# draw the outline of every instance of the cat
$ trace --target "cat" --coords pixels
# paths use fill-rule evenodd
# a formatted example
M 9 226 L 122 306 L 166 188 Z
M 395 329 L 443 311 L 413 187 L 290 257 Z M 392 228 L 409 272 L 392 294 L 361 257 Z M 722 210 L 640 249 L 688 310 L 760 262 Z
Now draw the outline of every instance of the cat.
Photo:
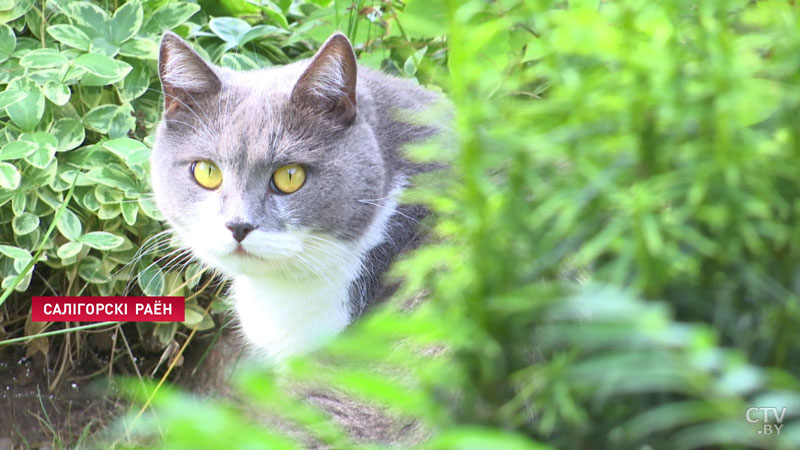
M 408 161 L 401 152 L 406 145 L 443 135 L 446 119 L 429 121 L 427 125 L 412 117 L 445 103 L 443 97 L 410 82 L 358 65 L 351 42 L 342 33 L 334 33 L 311 58 L 282 66 L 239 72 L 209 64 L 186 42 L 173 33 L 166 33 L 161 40 L 158 67 L 164 95 L 164 108 L 151 158 L 152 185 L 158 209 L 195 257 L 232 279 L 232 304 L 245 339 L 257 355 L 275 363 L 314 349 L 347 327 L 379 296 L 381 275 L 396 256 L 419 241 L 418 222 L 428 214 L 423 206 L 398 204 L 398 195 L 408 186 L 413 175 L 430 170 L 431 166 Z

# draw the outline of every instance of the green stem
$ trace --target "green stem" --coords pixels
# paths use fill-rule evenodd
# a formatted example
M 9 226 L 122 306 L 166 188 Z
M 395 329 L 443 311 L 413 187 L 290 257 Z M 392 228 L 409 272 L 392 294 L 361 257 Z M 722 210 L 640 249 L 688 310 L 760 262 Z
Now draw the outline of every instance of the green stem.
M 45 16 L 46 0 L 43 0 L 41 7 L 38 11 L 40 13 L 41 19 L 40 28 L 40 32 L 41 48 L 45 48 L 45 30 L 46 18 Z
M 415 67 L 419 67 L 419 61 L 416 55 L 416 52 L 412 44 L 410 39 L 406 33 L 399 20 L 396 9 L 393 8 L 392 11 L 393 16 L 401 35 L 403 38 L 412 49 L 411 58 L 414 63 Z
M 120 322 L 99 322 L 85 325 L 47 332 L 37 334 L 29 336 L 24 336 L 16 338 L 0 341 L 0 346 L 13 344 L 19 342 L 26 342 L 36 338 L 64 334 L 74 331 L 102 327 L 100 326 L 113 325 Z

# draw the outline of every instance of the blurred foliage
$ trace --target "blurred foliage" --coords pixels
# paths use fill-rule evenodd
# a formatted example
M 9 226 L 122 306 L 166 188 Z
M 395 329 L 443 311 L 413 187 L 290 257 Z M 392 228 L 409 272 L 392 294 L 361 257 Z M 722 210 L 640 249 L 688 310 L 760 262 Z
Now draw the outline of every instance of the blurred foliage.
M 311 55 L 315 45 L 337 28 L 348 32 L 363 63 L 445 89 L 456 106 L 457 145 L 450 149 L 415 148 L 416 157 L 448 161 L 450 174 L 425 181 L 408 198 L 427 203 L 436 213 L 435 241 L 399 263 L 394 272 L 406 281 L 393 303 L 372 313 L 317 355 L 294 362 L 279 375 L 245 371 L 239 380 L 243 395 L 335 448 L 375 447 L 354 441 L 321 413 L 304 404 L 287 384 L 330 386 L 417 420 L 432 433 L 424 448 L 569 448 L 800 448 L 800 304 L 799 237 L 800 89 L 800 12 L 793 1 L 714 0 L 522 1 L 229 1 L 192 3 L 142 2 L 142 25 L 127 38 L 146 50 L 163 29 L 175 29 L 215 62 L 238 70 L 283 63 Z M 64 226 L 45 243 L 47 259 L 36 264 L 52 267 L 52 281 L 80 272 L 81 260 L 93 257 L 108 273 L 129 261 L 144 238 L 160 230 L 139 188 L 146 165 L 113 146 L 149 135 L 158 116 L 159 92 L 147 89 L 131 99 L 124 94 L 127 79 L 140 67 L 145 85 L 157 89 L 152 62 L 146 54 L 124 54 L 125 40 L 90 35 L 63 0 L 50 0 L 45 25 L 35 5 L 4 32 L 5 72 L 18 74 L 0 98 L 7 103 L 6 147 L 32 153 L 3 159 L 6 182 L 23 186 L 29 174 L 54 173 L 22 197 L 32 209 L 20 208 L 17 191 L 1 189 L 5 278 L 20 273 L 60 203 L 40 197 L 63 196 L 79 173 L 70 207 L 81 228 Z M 156 429 L 168 448 L 300 447 L 280 430 L 259 430 L 247 412 L 164 389 L 155 398 L 156 415 L 147 415 L 139 424 L 145 435 Z M 746 409 L 753 406 L 787 408 L 780 435 L 759 433 L 763 424 L 745 421 Z M 86 49 L 37 31 L 58 24 L 79 28 L 102 61 L 85 57 Z M 47 147 L 61 120 L 77 120 L 83 137 L 75 150 Z M 102 249 L 85 242 L 88 230 L 106 231 L 123 240 L 116 248 Z M 100 293 L 122 289 L 130 275 L 117 280 L 83 280 Z M 105 183 L 92 178 L 112 166 L 133 185 Z M 123 200 L 134 200 L 142 212 L 129 224 L 124 217 Z M 70 261 L 51 254 L 67 243 L 79 249 Z M 11 232 L 36 220 L 36 240 Z M 427 299 L 411 313 L 400 306 L 422 292 Z M 105 105 L 110 107 L 99 129 L 90 111 Z M 67 86 L 67 101 L 57 105 L 56 84 Z M 143 116 L 141 128 L 127 121 L 131 111 Z M 98 212 L 110 208 L 119 213 L 106 219 Z

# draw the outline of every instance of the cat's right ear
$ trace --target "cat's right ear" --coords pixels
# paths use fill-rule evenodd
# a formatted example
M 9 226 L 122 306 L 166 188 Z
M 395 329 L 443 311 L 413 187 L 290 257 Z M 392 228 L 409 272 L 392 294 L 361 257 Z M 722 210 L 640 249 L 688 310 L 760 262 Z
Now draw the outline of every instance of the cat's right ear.
M 357 79 L 357 68 L 356 57 L 351 44 L 347 37 L 341 33 L 334 33 L 322 46 L 309 63 L 307 67 L 296 83 L 291 94 L 291 99 L 295 102 L 326 114 L 341 124 L 348 125 L 354 121 L 357 109 L 356 83 Z
M 218 93 L 221 88 L 221 81 L 214 68 L 203 60 L 201 56 L 192 49 L 190 45 L 174 33 L 166 32 L 162 38 L 160 48 L 158 65 L 160 78 L 164 95 L 164 112 L 165 116 L 183 108 L 188 109 L 188 105 L 200 96 Z

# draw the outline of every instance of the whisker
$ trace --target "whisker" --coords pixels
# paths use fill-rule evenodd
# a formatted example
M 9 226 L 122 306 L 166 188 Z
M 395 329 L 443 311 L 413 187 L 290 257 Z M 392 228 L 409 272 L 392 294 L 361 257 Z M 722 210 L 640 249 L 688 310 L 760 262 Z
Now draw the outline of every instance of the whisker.
M 131 266 L 139 263 L 144 256 L 161 250 L 165 245 L 168 247 L 170 243 L 169 241 L 164 242 L 159 240 L 163 238 L 170 238 L 169 233 L 173 230 L 163 230 L 147 239 L 137 251 L 128 263 L 127 263 L 122 266 L 111 275 L 112 278 L 117 276 L 121 272 Z
M 178 248 L 157 259 L 150 264 L 146 267 L 138 272 L 134 278 L 134 279 L 139 278 L 140 274 L 147 271 L 155 265 L 158 265 L 159 262 L 166 258 L 168 258 L 180 252 L 185 252 L 189 249 Z M 132 287 L 132 282 L 135 280 L 131 279 L 126 285 L 123 295 L 127 295 Z M 151 278 L 148 282 L 146 286 L 142 287 L 145 291 L 150 285 L 153 279 Z
M 399 208 L 395 208 L 395 209 L 392 214 L 392 215 L 397 214 L 410 220 L 415 223 L 419 223 L 419 220 L 406 214 L 401 212 Z M 379 208 L 383 208 L 387 206 L 386 205 L 382 205 L 380 204 L 374 203 L 364 200 L 357 200 L 358 202 L 371 205 Z

